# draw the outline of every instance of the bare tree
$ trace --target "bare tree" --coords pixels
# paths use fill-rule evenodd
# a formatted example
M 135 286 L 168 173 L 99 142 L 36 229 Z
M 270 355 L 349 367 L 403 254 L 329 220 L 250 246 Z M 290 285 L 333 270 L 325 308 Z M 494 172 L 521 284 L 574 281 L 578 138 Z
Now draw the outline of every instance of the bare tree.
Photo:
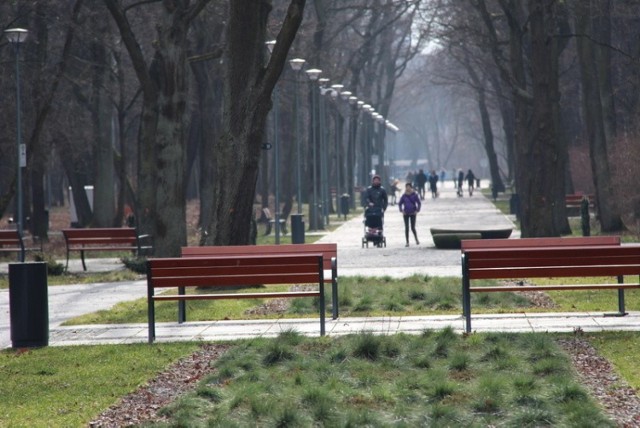
M 104 0 L 119 30 L 120 34 L 130 56 L 143 93 L 143 110 L 140 129 L 138 182 L 136 216 L 141 232 L 153 234 L 155 254 L 159 256 L 175 256 L 180 254 L 180 248 L 186 244 L 185 151 L 185 129 L 186 99 L 188 91 L 187 36 L 191 24 L 210 0 L 182 0 L 159 3 L 156 47 L 151 64 L 146 59 L 126 14 L 128 10 L 117 0 Z
M 268 64 L 264 66 L 266 26 L 271 6 L 269 1 L 233 0 L 229 5 L 229 17 L 226 34 L 225 61 L 225 102 L 222 137 L 215 142 L 215 152 L 218 160 L 215 183 L 216 198 L 211 223 L 205 226 L 207 234 L 205 243 L 211 245 L 249 244 L 251 218 L 262 143 L 264 138 L 265 123 L 271 104 L 271 94 L 286 62 L 287 54 L 301 23 L 305 4 L 305 0 L 291 0 L 288 10 L 276 39 L 276 43 Z

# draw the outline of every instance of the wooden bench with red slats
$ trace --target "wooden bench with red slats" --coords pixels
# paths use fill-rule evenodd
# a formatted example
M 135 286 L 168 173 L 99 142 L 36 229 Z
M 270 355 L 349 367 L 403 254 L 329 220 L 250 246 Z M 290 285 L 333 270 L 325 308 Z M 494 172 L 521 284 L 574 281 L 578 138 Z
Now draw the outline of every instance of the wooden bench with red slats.
M 313 244 L 292 244 L 270 245 L 249 245 L 227 246 L 213 246 L 183 247 L 181 253 L 183 257 L 193 257 L 232 256 L 267 255 L 308 254 L 315 254 L 320 253 L 323 257 L 323 265 L 325 272 L 324 279 L 325 283 L 331 283 L 332 287 L 332 315 L 333 319 L 337 319 L 339 315 L 338 300 L 338 282 L 337 259 L 337 244 L 333 243 L 315 243 Z
M 0 252 L 15 252 L 19 254 L 19 260 L 24 260 L 23 254 L 28 251 L 37 252 L 43 252 L 43 248 L 41 239 L 38 243 L 36 237 L 32 237 L 33 246 L 26 247 L 24 237 L 20 235 L 18 231 L 14 229 L 9 229 L 5 230 L 0 230 Z
M 149 344 L 155 340 L 155 301 L 186 301 L 195 300 L 289 298 L 319 297 L 320 335 L 325 335 L 325 300 L 323 258 L 322 253 L 299 255 L 271 255 L 165 258 L 151 259 L 147 260 L 147 280 Z M 212 289 L 232 286 L 257 285 L 278 284 L 318 284 L 317 289 L 302 291 L 284 291 L 246 292 L 243 288 L 234 292 L 213 292 L 204 294 L 197 291 L 191 295 L 186 293 L 187 287 L 208 288 Z M 157 289 L 165 290 L 163 294 L 154 294 Z M 178 292 L 171 292 L 175 287 Z
M 62 230 L 66 245 L 66 262 L 65 271 L 68 267 L 69 257 L 71 251 L 80 251 L 83 269 L 87 271 L 85 260 L 85 251 L 95 251 L 99 252 L 116 251 L 130 251 L 140 254 L 144 250 L 152 249 L 151 245 L 142 245 L 142 240 L 149 237 L 146 235 L 138 235 L 135 228 L 74 228 Z
M 546 247 L 541 240 L 537 245 L 510 247 L 505 246 L 492 248 L 486 247 L 471 248 L 467 242 L 462 253 L 462 281 L 463 315 L 465 319 L 467 332 L 471 332 L 471 293 L 476 292 L 547 291 L 609 289 L 618 291 L 618 311 L 616 315 L 625 315 L 624 290 L 639 288 L 640 282 L 624 283 L 624 275 L 640 275 L 640 246 L 621 246 L 618 240 L 612 239 L 593 245 L 589 244 L 589 238 L 538 238 L 545 239 L 577 240 L 573 246 L 563 241 L 554 246 L 552 241 L 548 241 Z M 561 284 L 537 286 L 533 285 L 515 286 L 510 285 L 492 286 L 471 286 L 471 281 L 485 279 L 565 278 L 570 277 L 607 278 L 617 278 L 617 283 L 595 281 L 588 284 Z

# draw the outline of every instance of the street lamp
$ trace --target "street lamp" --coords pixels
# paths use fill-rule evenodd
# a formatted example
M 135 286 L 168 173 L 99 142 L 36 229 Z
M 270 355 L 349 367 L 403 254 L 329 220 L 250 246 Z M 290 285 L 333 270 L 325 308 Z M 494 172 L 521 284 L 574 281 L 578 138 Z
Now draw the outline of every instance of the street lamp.
M 317 69 L 310 69 L 305 71 L 311 82 L 312 98 L 311 104 L 312 104 L 311 114 L 312 130 L 312 174 L 313 178 L 312 189 L 313 194 L 312 197 L 312 206 L 310 206 L 310 213 L 309 217 L 310 221 L 310 230 L 317 230 L 317 188 L 317 168 L 316 164 L 317 150 L 317 132 L 318 128 L 316 112 L 316 95 L 317 89 L 315 84 L 323 70 Z
M 12 28 L 4 31 L 7 38 L 15 47 L 16 69 L 16 106 L 17 162 L 17 178 L 16 182 L 17 198 L 17 229 L 18 233 L 22 238 L 23 232 L 23 200 L 22 177 L 22 168 L 26 166 L 26 150 L 22 143 L 21 122 L 21 101 L 20 78 L 19 56 L 20 46 L 26 39 L 28 35 L 28 30 L 20 28 Z M 24 262 L 25 256 L 24 249 L 20 253 L 20 262 Z
M 295 130 L 296 152 L 296 164 L 297 202 L 297 213 L 302 215 L 302 197 L 301 174 L 301 149 L 299 127 L 299 119 L 298 115 L 299 107 L 299 81 L 298 77 L 299 73 L 306 61 L 300 58 L 290 59 L 289 63 L 295 72 L 294 114 L 293 112 L 295 124 L 294 128 Z
M 322 204 L 322 220 L 321 225 L 323 230 L 325 225 L 329 224 L 329 209 L 330 203 L 328 183 L 327 160 L 328 149 L 327 134 L 327 123 L 326 116 L 327 104 L 324 96 L 332 91 L 327 86 L 331 79 L 324 77 L 317 80 L 320 84 L 319 113 L 320 150 L 319 154 L 320 168 L 320 192 Z
M 335 201 L 336 213 L 340 214 L 340 197 L 342 169 L 340 154 L 342 131 L 340 112 L 339 106 L 336 102 L 335 115 L 335 153 L 336 151 L 335 160 L 336 158 L 335 167 L 336 174 Z M 342 99 L 344 85 L 340 84 L 335 84 L 331 86 L 332 91 L 331 95 L 334 100 Z
M 278 123 L 278 90 L 276 84 L 273 91 L 273 113 L 274 135 L 274 169 L 275 181 L 274 185 L 275 189 L 274 199 L 275 211 L 274 215 L 275 225 L 275 244 L 280 245 L 280 208 L 279 185 L 279 152 Z M 271 54 L 276 44 L 275 40 L 265 42 L 270 54 Z

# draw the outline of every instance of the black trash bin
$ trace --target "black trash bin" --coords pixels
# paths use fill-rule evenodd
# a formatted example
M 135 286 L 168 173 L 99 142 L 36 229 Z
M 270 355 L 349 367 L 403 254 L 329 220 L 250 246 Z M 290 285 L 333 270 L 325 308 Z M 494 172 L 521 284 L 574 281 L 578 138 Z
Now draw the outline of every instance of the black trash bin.
M 347 215 L 349 214 L 350 206 L 350 198 L 349 194 L 346 193 L 341 195 L 340 200 L 340 213 L 343 215 L 345 220 L 347 219 Z
M 520 216 L 520 205 L 519 194 L 515 193 L 511 195 L 510 200 L 510 214 L 515 214 L 518 219 Z
M 48 346 L 49 338 L 49 323 L 47 277 L 47 264 L 43 262 L 31 262 L 27 263 L 9 263 L 9 299 L 11 340 L 13 348 L 23 348 Z
M 303 218 L 303 214 L 291 214 L 291 234 L 292 244 L 305 244 L 305 226 Z

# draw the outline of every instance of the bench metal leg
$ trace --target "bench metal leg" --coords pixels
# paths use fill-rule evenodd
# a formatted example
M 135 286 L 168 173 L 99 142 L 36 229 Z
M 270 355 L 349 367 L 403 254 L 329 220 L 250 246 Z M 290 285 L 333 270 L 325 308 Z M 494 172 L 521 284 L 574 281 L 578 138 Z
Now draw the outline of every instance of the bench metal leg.
M 325 310 L 326 312 L 325 296 L 323 262 L 322 257 L 320 257 L 318 265 L 320 276 L 319 280 L 320 300 L 319 305 L 320 303 L 320 335 L 323 336 L 325 335 Z
M 622 316 L 627 315 L 625 308 L 625 304 L 624 289 L 618 289 L 618 308 L 620 316 Z M 621 284 L 625 281 L 624 280 L 623 276 L 618 276 L 618 283 Z
M 184 300 L 179 300 L 178 303 L 178 323 L 182 323 L 186 322 L 186 301 Z M 179 287 L 178 290 L 178 294 L 180 295 L 184 295 L 186 294 L 185 289 L 185 287 Z
M 152 286 L 148 284 L 147 286 L 148 290 L 147 289 L 148 307 L 148 343 L 152 344 L 155 338 L 155 318 L 154 301 L 153 297 L 154 295 L 154 291 Z M 149 266 L 146 268 L 149 270 Z
M 465 332 L 470 333 L 471 331 L 471 313 L 470 290 L 470 281 L 467 274 L 467 263 L 466 258 L 463 254 L 462 259 L 462 304 L 463 316 L 465 319 Z
M 325 302 L 324 283 L 322 283 L 320 287 L 320 335 L 323 336 L 325 335 L 325 316 L 326 306 Z
M 334 320 L 338 318 L 339 314 L 338 303 L 338 288 L 337 279 L 332 280 L 332 317 Z

